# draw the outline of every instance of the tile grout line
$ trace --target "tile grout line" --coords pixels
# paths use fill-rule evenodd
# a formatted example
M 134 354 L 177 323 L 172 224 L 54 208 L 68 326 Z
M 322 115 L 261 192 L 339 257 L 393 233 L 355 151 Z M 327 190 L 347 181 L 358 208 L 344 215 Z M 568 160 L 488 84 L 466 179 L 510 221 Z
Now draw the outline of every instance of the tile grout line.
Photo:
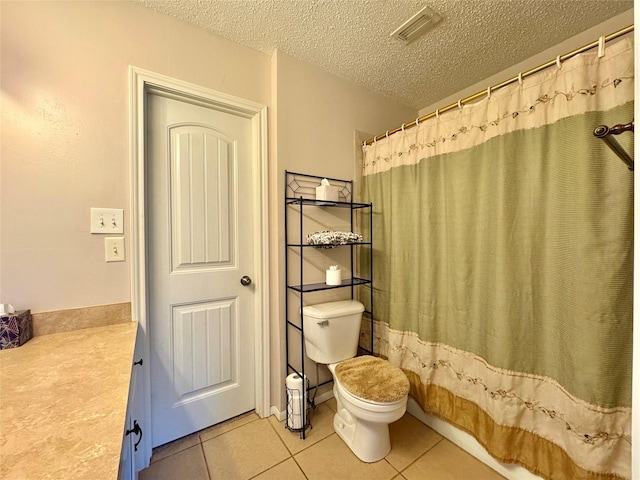
M 399 470 L 392 464 L 388 461 L 386 456 L 381 460 L 384 460 L 396 473 L 396 475 L 394 475 L 394 479 L 398 474 L 401 474 L 401 471 Z
M 207 475 L 209 479 L 210 480 L 212 480 L 211 470 L 210 470 L 207 459 L 204 449 L 203 442 L 199 435 L 198 437 L 200 441 L 200 447 L 203 457 L 207 471 Z
M 264 470 L 259 472 L 255 475 L 251 476 L 248 480 L 250 480 L 256 478 L 261 475 L 275 468 L 288 460 L 292 458 L 293 457 L 288 457 L 281 461 Z
M 224 424 L 236 421 L 245 416 L 249 416 L 252 412 L 247 412 L 219 423 L 215 425 L 210 426 L 177 439 L 160 446 L 156 447 L 156 449 L 168 446 L 173 443 L 187 443 L 186 439 L 190 437 L 197 437 L 199 443 L 203 443 L 217 437 L 229 432 L 260 419 L 259 417 L 252 420 L 244 424 L 238 425 L 224 432 L 203 441 L 202 438 L 203 432 L 215 428 L 221 428 Z M 195 445 L 185 446 L 180 448 L 170 454 L 159 459 L 151 462 L 152 463 L 169 458 L 194 446 Z M 153 457 L 153 450 L 152 452 L 152 459 Z
M 441 436 L 441 438 L 424 452 L 420 455 L 413 461 L 398 473 L 402 475 L 408 468 L 409 468 L 417 462 L 429 452 L 445 438 Z
M 282 439 L 275 430 L 274 425 L 269 421 L 269 417 L 261 418 L 258 417 L 246 423 L 237 426 L 220 434 L 203 441 L 201 435 L 197 435 L 200 441 L 200 447 L 201 447 L 207 469 L 209 480 L 213 480 L 211 470 L 209 467 L 204 450 L 204 443 L 223 436 L 237 429 L 251 424 L 257 421 L 263 421 L 270 425 L 272 429 L 285 448 L 289 456 L 266 469 L 259 472 L 255 475 L 251 476 L 249 480 L 257 477 L 260 475 L 293 458 L 293 456 Z
M 158 462 L 171 457 L 188 449 L 196 445 L 191 445 L 182 447 L 182 444 L 187 444 L 186 438 L 193 435 L 196 435 L 195 431 L 194 433 L 188 435 L 175 440 L 166 444 L 156 447 L 156 449 L 164 447 L 173 443 L 180 443 L 181 447 L 172 453 L 155 460 L 149 462 L 151 463 L 149 464 Z M 198 439 L 198 443 L 200 443 L 200 437 L 201 436 L 197 435 Z M 152 450 L 152 459 L 154 454 Z
M 305 471 L 296 458 L 296 456 L 300 454 L 306 450 L 306 448 L 292 456 L 293 459 L 304 476 L 307 480 L 309 479 L 309 477 Z M 315 443 L 312 445 L 314 446 L 326 441 L 332 437 L 333 435 L 337 436 L 337 435 L 334 430 L 334 432 L 327 436 L 319 440 Z
M 305 478 L 306 479 L 308 480 L 309 478 L 307 474 L 294 456 L 291 457 L 302 473 Z
M 304 447 L 295 453 L 291 451 L 280 435 L 276 429 L 276 434 L 287 450 L 290 454 L 290 458 L 293 460 L 300 471 L 303 475 L 305 479 L 309 479 L 307 472 L 306 473 L 301 464 L 297 460 L 296 456 L 300 454 L 309 448 L 322 442 L 325 441 L 332 436 L 336 435 L 335 431 L 323 438 L 314 443 Z M 327 405 L 328 410 L 335 414 L 335 411 Z M 272 424 L 271 425 L 275 431 L 276 426 Z M 287 431 L 286 427 L 284 427 Z
M 284 441 L 283 439 L 277 431 L 275 426 L 267 416 L 266 420 L 273 430 L 277 437 L 285 448 L 289 455 L 288 457 L 274 465 L 250 478 L 255 478 L 260 475 L 280 465 L 290 459 L 293 460 L 296 465 L 305 478 L 305 479 L 309 480 L 307 475 L 302 468 L 295 458 L 295 456 Z
M 289 448 L 286 444 L 281 436 L 276 429 L 276 428 L 273 424 L 269 419 L 267 416 L 266 420 L 273 430 L 275 434 L 285 448 L 291 458 L 293 457 L 293 454 Z

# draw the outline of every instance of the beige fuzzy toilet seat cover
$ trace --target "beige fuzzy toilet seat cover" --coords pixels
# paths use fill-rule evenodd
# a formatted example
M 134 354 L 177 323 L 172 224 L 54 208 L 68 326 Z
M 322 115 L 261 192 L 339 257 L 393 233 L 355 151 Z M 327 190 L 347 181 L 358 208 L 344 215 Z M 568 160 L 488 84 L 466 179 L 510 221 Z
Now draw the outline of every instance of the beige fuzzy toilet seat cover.
M 366 355 L 349 359 L 338 364 L 335 369 L 336 375 L 343 387 L 352 394 L 363 399 L 384 403 L 396 402 L 406 396 L 409 391 L 409 381 L 401 369 L 380 358 Z

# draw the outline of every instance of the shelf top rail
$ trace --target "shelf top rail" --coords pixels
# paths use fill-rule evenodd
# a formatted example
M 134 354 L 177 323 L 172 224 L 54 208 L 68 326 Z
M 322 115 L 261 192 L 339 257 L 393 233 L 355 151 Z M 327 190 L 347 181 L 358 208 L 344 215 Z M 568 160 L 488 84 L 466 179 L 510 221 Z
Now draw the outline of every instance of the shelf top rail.
M 295 203 L 291 200 L 298 200 L 300 199 L 316 201 L 318 205 L 335 204 L 337 202 L 332 202 L 316 200 L 316 187 L 320 186 L 322 180 L 327 179 L 331 185 L 338 188 L 338 200 L 337 204 L 344 203 L 352 204 L 353 200 L 353 181 L 298 173 L 289 171 L 286 171 L 286 186 L 285 196 L 288 203 Z

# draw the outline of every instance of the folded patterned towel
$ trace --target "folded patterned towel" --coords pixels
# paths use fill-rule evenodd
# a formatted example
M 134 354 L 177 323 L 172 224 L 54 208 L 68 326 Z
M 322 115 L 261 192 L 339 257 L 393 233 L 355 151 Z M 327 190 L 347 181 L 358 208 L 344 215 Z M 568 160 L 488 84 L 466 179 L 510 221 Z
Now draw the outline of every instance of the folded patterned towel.
M 322 248 L 332 248 L 336 246 L 361 242 L 363 239 L 362 235 L 350 232 L 328 231 L 320 231 L 307 235 L 307 243 L 311 245 L 315 245 Z

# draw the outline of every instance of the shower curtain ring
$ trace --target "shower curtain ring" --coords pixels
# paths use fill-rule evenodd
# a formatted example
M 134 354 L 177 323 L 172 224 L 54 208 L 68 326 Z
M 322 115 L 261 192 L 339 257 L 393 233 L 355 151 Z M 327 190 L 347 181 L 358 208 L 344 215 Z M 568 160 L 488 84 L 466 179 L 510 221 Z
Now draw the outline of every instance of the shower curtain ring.
M 403 123 L 401 127 L 402 132 L 404 133 L 405 131 L 405 123 Z
M 385 135 L 388 140 L 389 137 L 389 131 L 387 130 Z
M 420 117 L 417 117 L 415 121 L 415 125 L 418 126 L 419 126 L 419 123 Z
M 459 109 L 462 109 L 462 99 L 459 99 L 457 103 Z
M 561 55 L 558 55 L 556 59 L 556 64 L 558 69 L 562 68 L 561 59 Z
M 523 75 L 521 71 L 518 75 L 518 82 L 521 87 L 523 84 Z
M 602 58 L 605 54 L 605 36 L 600 36 L 598 42 L 598 58 Z
M 490 99 L 491 95 L 491 87 L 490 85 L 487 89 L 487 99 Z
M 436 109 L 435 112 L 436 119 L 440 120 L 439 119 L 439 109 Z

